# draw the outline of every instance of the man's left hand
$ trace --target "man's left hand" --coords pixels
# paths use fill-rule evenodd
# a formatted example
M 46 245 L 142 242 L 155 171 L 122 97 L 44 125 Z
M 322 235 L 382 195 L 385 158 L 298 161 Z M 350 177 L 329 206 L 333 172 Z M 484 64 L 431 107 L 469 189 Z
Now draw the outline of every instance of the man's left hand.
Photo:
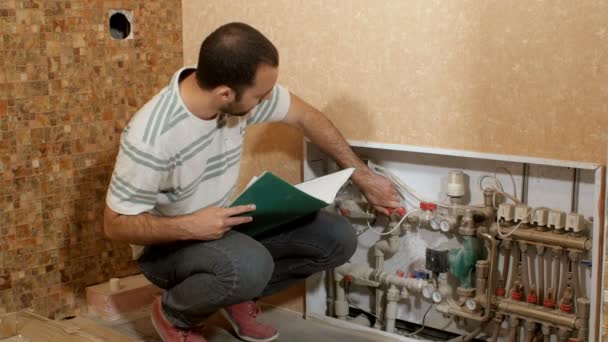
M 359 188 L 367 199 L 370 204 L 374 206 L 375 210 L 389 216 L 389 212 L 388 208 L 396 208 L 401 206 L 399 195 L 395 186 L 390 180 L 368 169 L 364 170 L 359 169 L 355 171 L 352 178 L 354 182 Z

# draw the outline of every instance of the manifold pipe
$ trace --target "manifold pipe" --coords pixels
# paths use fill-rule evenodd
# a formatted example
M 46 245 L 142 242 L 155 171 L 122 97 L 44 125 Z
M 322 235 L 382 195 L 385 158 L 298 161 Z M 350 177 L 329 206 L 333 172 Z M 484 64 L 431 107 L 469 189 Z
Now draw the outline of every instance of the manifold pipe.
M 496 298 L 496 310 L 504 314 L 516 316 L 520 319 L 543 324 L 544 323 L 565 328 L 571 330 L 576 328 L 582 324 L 581 320 L 574 314 L 556 313 L 556 310 L 547 310 L 541 306 L 525 303 L 508 299 Z
M 556 246 L 564 248 L 581 250 L 582 251 L 590 250 L 592 246 L 592 242 L 587 236 L 573 236 L 565 234 L 556 234 L 552 231 L 539 231 L 535 229 L 516 229 L 510 236 L 511 239 L 520 241 L 523 240 L 530 244 L 535 243 L 541 243 L 547 246 Z M 513 225 L 505 229 L 512 230 L 517 226 Z
M 536 246 L 537 253 L 538 269 L 539 275 L 538 279 L 539 281 L 537 289 L 537 291 L 539 303 L 542 303 L 544 298 L 544 250 L 544 246 L 540 246 Z
M 519 246 L 521 255 L 522 269 L 522 280 L 524 288 L 524 292 L 526 296 L 529 294 L 530 285 L 528 275 L 528 269 L 527 244 L 522 242 L 519 242 Z
M 447 341 L 449 342 L 453 342 L 470 341 L 473 339 L 482 332 L 485 327 L 485 325 L 482 325 L 478 327 L 470 333 L 465 336 L 459 336 L 450 340 Z

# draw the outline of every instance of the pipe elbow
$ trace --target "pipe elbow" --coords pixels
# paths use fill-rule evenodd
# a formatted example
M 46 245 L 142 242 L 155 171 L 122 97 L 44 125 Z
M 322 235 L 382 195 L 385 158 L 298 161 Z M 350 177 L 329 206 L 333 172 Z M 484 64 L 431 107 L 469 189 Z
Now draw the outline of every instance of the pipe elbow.
M 387 240 L 380 240 L 375 243 L 373 248 L 375 256 L 383 256 L 386 254 L 394 254 L 398 252 L 400 247 L 400 240 L 398 236 L 392 236 Z

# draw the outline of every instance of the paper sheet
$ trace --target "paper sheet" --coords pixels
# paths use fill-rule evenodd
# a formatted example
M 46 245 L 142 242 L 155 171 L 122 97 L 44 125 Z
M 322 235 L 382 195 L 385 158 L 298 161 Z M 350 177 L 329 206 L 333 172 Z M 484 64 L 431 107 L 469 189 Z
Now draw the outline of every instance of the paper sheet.
M 337 172 L 302 183 L 295 185 L 296 188 L 312 196 L 329 204 L 333 202 L 339 190 L 350 177 L 355 169 L 353 168 L 349 168 Z

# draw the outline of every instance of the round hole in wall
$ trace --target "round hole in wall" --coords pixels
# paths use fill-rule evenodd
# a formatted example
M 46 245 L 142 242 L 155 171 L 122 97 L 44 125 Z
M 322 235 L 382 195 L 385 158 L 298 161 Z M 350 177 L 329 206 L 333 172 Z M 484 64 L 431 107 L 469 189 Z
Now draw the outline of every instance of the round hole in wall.
M 129 20 L 126 15 L 120 12 L 116 12 L 111 15 L 109 20 L 110 32 L 112 38 L 121 40 L 122 39 L 126 39 L 130 35 L 131 31 L 131 24 Z

